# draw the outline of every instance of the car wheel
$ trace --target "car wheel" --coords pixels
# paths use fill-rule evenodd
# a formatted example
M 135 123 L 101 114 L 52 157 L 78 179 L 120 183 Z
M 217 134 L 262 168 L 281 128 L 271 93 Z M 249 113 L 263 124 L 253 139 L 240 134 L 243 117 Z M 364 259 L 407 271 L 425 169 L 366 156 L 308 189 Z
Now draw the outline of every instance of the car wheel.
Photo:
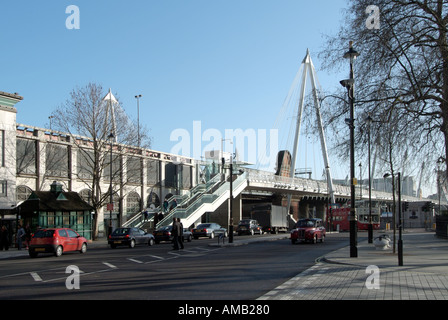
M 253 237 L 254 233 L 254 230 L 252 229 L 250 231 L 250 233 Z
M 135 241 L 136 240 L 132 239 L 129 245 L 130 248 L 134 248 L 135 246 Z
M 193 241 L 192 240 L 192 236 L 190 234 L 187 240 L 189 242 Z
M 209 237 L 211 239 L 215 238 L 214 237 L 214 232 L 212 232 Z
M 326 236 L 322 235 L 320 242 L 323 243 L 325 239 L 325 237 Z
M 58 246 L 55 251 L 55 255 L 56 257 L 60 257 L 62 255 L 63 251 L 63 250 L 62 246 Z
M 38 254 L 35 252 L 29 251 L 29 256 L 32 258 L 36 258 Z
M 110 246 L 113 250 L 114 249 L 117 247 L 115 244 L 111 244 Z
M 297 240 L 295 239 L 291 239 L 291 244 L 296 244 Z
M 87 244 L 85 243 L 83 243 L 81 247 L 80 253 L 82 254 L 86 253 L 87 249 Z
M 151 246 L 155 245 L 154 244 L 154 239 L 149 239 L 148 245 Z

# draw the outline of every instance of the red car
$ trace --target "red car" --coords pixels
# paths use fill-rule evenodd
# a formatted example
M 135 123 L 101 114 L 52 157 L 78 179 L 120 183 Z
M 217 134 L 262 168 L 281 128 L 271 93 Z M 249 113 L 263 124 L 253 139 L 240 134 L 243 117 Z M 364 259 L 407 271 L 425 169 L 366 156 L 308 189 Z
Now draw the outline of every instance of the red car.
M 295 227 L 291 232 L 291 243 L 294 244 L 298 241 L 307 241 L 315 243 L 319 240 L 323 242 L 326 235 L 326 230 L 322 223 L 322 219 L 315 218 L 311 219 L 301 219 L 296 223 Z
M 31 258 L 37 257 L 38 253 L 54 253 L 57 257 L 61 256 L 63 252 L 78 251 L 81 253 L 85 253 L 87 249 L 87 240 L 72 229 L 66 228 L 49 228 L 47 229 L 39 229 L 32 237 L 29 247 L 29 254 Z

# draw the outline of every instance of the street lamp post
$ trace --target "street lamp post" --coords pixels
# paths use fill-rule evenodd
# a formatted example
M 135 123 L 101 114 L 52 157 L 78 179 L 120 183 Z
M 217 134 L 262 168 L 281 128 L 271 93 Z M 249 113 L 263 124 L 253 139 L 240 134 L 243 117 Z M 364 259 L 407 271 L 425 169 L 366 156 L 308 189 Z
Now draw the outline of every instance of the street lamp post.
M 443 158 L 442 157 L 438 157 L 440 158 L 437 161 L 437 176 L 438 194 L 438 214 L 441 215 L 441 178 L 440 180 L 441 174 L 441 166 L 443 162 Z
M 140 147 L 140 142 L 141 144 L 140 137 L 140 133 L 139 116 L 139 100 L 142 96 L 141 93 L 140 95 L 136 95 L 135 97 L 137 100 L 137 117 L 138 133 L 138 147 Z
M 399 266 L 403 266 L 403 252 L 402 231 L 402 213 L 401 192 L 401 174 L 402 173 L 398 172 L 398 180 L 397 184 L 398 192 L 398 202 L 399 222 L 399 229 L 398 250 L 398 262 Z
M 353 43 L 351 40 L 349 46 L 349 51 L 346 52 L 343 57 L 350 60 L 350 77 L 348 80 L 344 80 L 340 81 L 341 85 L 347 88 L 350 105 L 350 118 L 345 120 L 349 124 L 350 132 L 350 167 L 351 201 L 351 205 L 349 221 L 350 225 L 350 257 L 358 257 L 357 248 L 357 223 L 355 201 L 356 201 L 355 186 L 355 165 L 354 142 L 354 70 L 353 66 L 354 64 L 354 60 L 360 55 L 357 51 L 353 49 Z
M 108 137 L 108 138 L 110 141 L 110 164 L 109 162 L 110 169 L 109 174 L 110 172 L 110 179 L 109 194 L 110 198 L 109 205 L 109 214 L 110 212 L 109 221 L 109 236 L 112 232 L 112 224 L 113 204 L 113 200 L 112 181 L 112 160 L 113 162 L 112 153 L 113 143 L 114 135 L 111 130 L 111 132 Z
M 366 120 L 368 124 L 368 165 L 369 187 L 369 213 L 368 234 L 368 243 L 373 243 L 373 234 L 372 215 L 372 203 L 371 192 L 372 188 L 371 183 L 371 134 L 371 124 L 373 120 L 371 117 L 370 112 Z
M 401 195 L 401 174 L 399 171 L 397 174 L 397 179 L 398 179 L 397 183 L 398 203 L 398 225 L 399 229 L 398 250 L 398 264 L 399 266 L 403 266 L 403 251 L 402 230 L 402 221 L 401 214 L 402 216 Z M 395 183 L 394 178 L 392 175 L 392 182 L 393 186 Z M 383 177 L 386 178 L 391 174 L 387 173 Z M 394 215 L 395 217 L 395 212 Z

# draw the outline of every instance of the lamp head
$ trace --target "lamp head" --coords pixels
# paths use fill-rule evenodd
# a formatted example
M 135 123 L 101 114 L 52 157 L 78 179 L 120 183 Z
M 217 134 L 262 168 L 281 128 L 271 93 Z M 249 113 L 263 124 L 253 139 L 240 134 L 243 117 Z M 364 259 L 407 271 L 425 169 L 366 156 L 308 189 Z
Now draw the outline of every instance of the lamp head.
M 351 61 L 355 60 L 360 54 L 355 50 L 353 48 L 353 41 L 350 41 L 349 46 L 349 51 L 346 52 L 343 57 L 350 60 Z

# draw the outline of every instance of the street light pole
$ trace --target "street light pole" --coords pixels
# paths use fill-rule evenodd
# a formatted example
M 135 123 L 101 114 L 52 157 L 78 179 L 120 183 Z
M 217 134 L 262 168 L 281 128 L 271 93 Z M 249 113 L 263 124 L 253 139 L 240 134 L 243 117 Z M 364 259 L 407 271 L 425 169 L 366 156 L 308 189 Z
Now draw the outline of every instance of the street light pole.
M 368 124 L 368 164 L 369 186 L 369 218 L 368 229 L 368 243 L 373 243 L 373 234 L 372 215 L 372 203 L 371 192 L 372 188 L 371 183 L 371 134 L 371 124 L 373 120 L 371 117 L 370 112 L 366 120 Z
M 350 79 L 340 81 L 341 85 L 347 88 L 350 104 L 350 118 L 346 120 L 348 122 L 350 130 L 350 167 L 351 201 L 351 205 L 349 221 L 350 225 L 350 257 L 358 257 L 357 248 L 357 222 L 355 202 L 356 201 L 355 186 L 355 162 L 354 139 L 354 69 L 353 67 L 354 61 L 359 55 L 359 53 L 353 49 L 353 43 L 351 40 L 349 46 L 349 51 L 346 52 L 343 57 L 350 60 Z
M 398 262 L 399 266 L 403 266 L 403 252 L 402 231 L 402 215 L 401 194 L 401 174 L 402 173 L 398 172 L 398 180 L 397 184 L 398 192 L 398 202 L 399 222 L 399 229 L 398 250 Z
M 139 116 L 139 100 L 142 96 L 141 93 L 140 95 L 136 95 L 135 97 L 137 100 L 137 117 L 138 133 L 138 147 L 140 147 L 140 142 L 141 144 L 140 137 L 140 133 Z
M 397 180 L 398 198 L 398 219 L 399 229 L 398 250 L 398 264 L 399 266 L 403 266 L 403 251 L 402 230 L 402 221 L 401 214 L 402 216 L 401 195 L 401 172 L 398 172 L 397 176 L 398 182 Z M 395 249 L 395 218 L 393 219 L 394 229 L 394 251 Z M 392 174 L 393 197 L 394 195 L 394 188 L 395 180 L 393 175 Z M 386 178 L 391 174 L 387 173 L 382 177 Z M 396 211 L 395 209 L 394 216 L 395 217 L 396 215 Z M 395 202 L 394 205 L 395 207 Z
M 109 163 L 110 169 L 110 177 L 109 196 L 110 196 L 109 209 L 110 214 L 109 219 L 109 236 L 112 232 L 112 224 L 113 204 L 113 200 L 112 181 L 112 160 L 113 160 L 112 156 L 112 152 L 114 135 L 111 130 L 111 132 L 108 137 L 108 138 L 110 141 L 110 165 Z

